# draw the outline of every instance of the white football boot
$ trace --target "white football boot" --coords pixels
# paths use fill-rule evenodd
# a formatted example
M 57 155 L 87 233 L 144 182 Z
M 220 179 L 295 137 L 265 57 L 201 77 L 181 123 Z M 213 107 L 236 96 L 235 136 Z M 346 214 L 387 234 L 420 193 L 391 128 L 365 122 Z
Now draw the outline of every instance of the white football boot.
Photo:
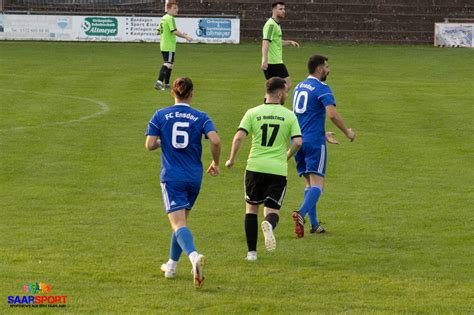
M 194 284 L 196 288 L 201 288 L 203 282 L 205 278 L 203 272 L 203 268 L 205 260 L 204 256 L 200 254 L 198 254 L 192 263 L 192 269 L 194 277 Z
M 265 246 L 267 250 L 271 252 L 275 250 L 276 248 L 276 240 L 273 233 L 273 228 L 271 224 L 267 221 L 262 221 L 261 226 L 264 235 L 265 241 Z
M 249 251 L 246 257 L 245 256 L 245 260 L 250 261 L 256 261 L 257 259 L 257 252 L 255 251 Z
M 161 270 L 164 274 L 164 277 L 170 279 L 175 277 L 177 270 L 177 268 L 176 267 L 172 267 L 169 263 L 166 263 L 161 265 Z

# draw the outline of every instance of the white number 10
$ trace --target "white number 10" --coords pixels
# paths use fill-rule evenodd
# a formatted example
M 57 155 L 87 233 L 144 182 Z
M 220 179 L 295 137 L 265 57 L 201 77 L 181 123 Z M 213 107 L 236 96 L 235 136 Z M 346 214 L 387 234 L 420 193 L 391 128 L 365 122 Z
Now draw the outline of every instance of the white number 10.
M 178 128 L 185 128 L 189 127 L 189 122 L 177 122 L 173 124 L 172 131 L 172 146 L 177 149 L 182 149 L 187 147 L 189 142 L 189 135 L 187 131 L 183 130 L 179 130 Z M 182 137 L 179 139 L 183 141 L 179 142 L 178 141 L 178 137 Z
M 306 91 L 301 91 L 297 93 L 296 93 L 293 98 L 293 108 L 295 113 L 301 114 L 305 112 L 307 107 L 308 97 L 308 92 Z

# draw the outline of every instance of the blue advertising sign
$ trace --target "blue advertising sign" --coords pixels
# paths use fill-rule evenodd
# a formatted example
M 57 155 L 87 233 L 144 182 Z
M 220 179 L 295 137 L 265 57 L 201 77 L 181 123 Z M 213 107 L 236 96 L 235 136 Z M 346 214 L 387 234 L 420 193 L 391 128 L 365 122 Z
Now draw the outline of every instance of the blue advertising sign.
M 196 29 L 196 34 L 198 37 L 211 38 L 231 38 L 232 25 L 230 19 L 224 19 L 210 18 L 208 19 L 200 19 L 198 22 L 198 29 Z

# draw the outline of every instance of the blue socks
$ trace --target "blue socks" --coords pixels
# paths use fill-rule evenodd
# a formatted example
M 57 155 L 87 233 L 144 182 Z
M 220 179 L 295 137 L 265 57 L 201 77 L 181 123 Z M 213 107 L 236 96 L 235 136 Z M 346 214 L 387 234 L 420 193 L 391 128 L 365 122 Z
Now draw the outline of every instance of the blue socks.
M 175 234 L 176 238 L 179 245 L 186 253 L 189 257 L 189 254 L 195 251 L 196 251 L 194 243 L 192 234 L 188 227 L 183 227 L 179 229 L 175 232 Z
M 171 236 L 170 253 L 170 259 L 177 262 L 179 259 L 182 252 L 182 249 L 177 240 L 175 231 L 173 232 Z
M 303 204 L 301 206 L 299 211 L 301 216 L 304 218 L 308 213 L 309 217 L 311 225 L 318 225 L 317 217 L 316 212 L 316 205 L 322 192 L 321 188 L 317 186 L 311 186 L 313 187 L 308 187 L 305 189 L 304 198 Z

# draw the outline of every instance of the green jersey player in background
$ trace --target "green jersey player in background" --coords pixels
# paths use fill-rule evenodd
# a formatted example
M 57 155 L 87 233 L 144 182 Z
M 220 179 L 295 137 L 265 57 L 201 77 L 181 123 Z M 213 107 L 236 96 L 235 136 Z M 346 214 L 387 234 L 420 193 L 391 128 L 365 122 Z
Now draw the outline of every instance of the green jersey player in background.
M 282 40 L 282 32 L 280 24 L 285 17 L 285 6 L 284 2 L 274 2 L 272 5 L 272 17 L 268 19 L 264 26 L 263 30 L 262 53 L 262 61 L 261 68 L 264 72 L 265 77 L 267 80 L 273 77 L 279 77 L 285 79 L 288 90 L 291 88 L 291 81 L 286 67 L 283 62 L 282 53 L 282 45 L 291 45 L 299 48 L 299 43 L 292 40 Z
M 225 167 L 229 168 L 233 166 L 238 152 L 244 139 L 248 134 L 252 134 L 252 143 L 245 174 L 245 193 L 246 205 L 245 228 L 248 250 L 246 260 L 253 261 L 257 259 L 258 214 L 260 204 L 264 203 L 264 219 L 261 225 L 265 240 L 265 246 L 268 251 L 274 251 L 276 247 L 276 242 L 273 232 L 279 220 L 279 212 L 286 192 L 287 161 L 295 154 L 302 144 L 300 128 L 295 114 L 283 106 L 287 95 L 286 80 L 275 77 L 266 82 L 266 103 L 250 109 L 245 114 L 234 137 L 230 155 Z M 287 142 L 292 139 L 292 146 L 288 149 Z
M 178 14 L 178 4 L 174 1 L 170 1 L 166 4 L 167 12 L 162 18 L 158 29 L 158 33 L 160 36 L 160 48 L 164 62 L 155 85 L 155 89 L 162 90 L 166 88 L 170 88 L 170 84 L 169 84 L 174 62 L 176 47 L 176 36 L 183 38 L 189 41 L 194 40 L 190 36 L 177 30 L 175 22 L 175 18 Z

